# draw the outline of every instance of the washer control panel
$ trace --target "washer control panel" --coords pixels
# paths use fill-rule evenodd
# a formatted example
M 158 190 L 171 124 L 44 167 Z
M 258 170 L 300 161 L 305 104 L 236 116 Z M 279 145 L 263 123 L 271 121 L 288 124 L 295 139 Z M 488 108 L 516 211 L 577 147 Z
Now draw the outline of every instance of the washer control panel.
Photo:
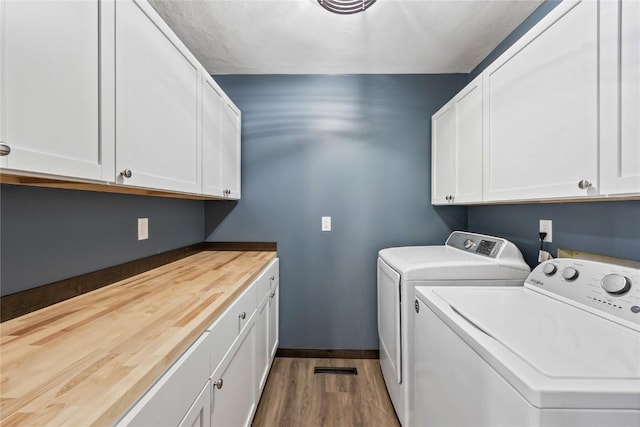
M 502 248 L 505 244 L 504 239 L 489 236 L 479 235 L 474 233 L 460 232 L 456 231 L 451 234 L 446 243 L 446 245 L 468 252 L 493 258 L 498 258 Z
M 622 320 L 626 325 L 627 321 L 640 328 L 640 269 L 599 262 L 564 258 L 548 260 L 536 267 L 531 273 L 525 282 L 525 286 L 536 289 L 541 289 L 586 307 L 591 311 L 614 320 Z

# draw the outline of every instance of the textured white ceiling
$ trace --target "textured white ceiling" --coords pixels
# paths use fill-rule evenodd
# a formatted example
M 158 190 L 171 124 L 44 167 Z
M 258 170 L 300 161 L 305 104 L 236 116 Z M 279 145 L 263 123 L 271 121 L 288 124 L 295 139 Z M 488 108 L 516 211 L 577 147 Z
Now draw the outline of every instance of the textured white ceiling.
M 347 74 L 468 73 L 537 7 L 543 0 L 379 0 L 363 13 L 351 15 L 336 15 L 325 10 L 314 0 L 150 0 L 153 6 L 211 74 Z

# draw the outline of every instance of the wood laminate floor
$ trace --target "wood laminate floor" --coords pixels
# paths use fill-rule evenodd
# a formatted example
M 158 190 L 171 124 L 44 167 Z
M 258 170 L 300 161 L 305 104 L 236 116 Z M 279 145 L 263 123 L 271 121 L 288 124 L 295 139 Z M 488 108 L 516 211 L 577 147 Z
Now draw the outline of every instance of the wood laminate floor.
M 347 427 L 352 426 L 400 427 L 400 426 L 387 392 L 379 365 L 379 361 L 375 359 L 323 359 L 301 358 L 275 358 L 252 425 L 255 427 L 296 426 L 312 427 L 323 426 Z M 314 366 L 325 367 L 356 367 L 359 375 L 331 374 L 314 374 Z

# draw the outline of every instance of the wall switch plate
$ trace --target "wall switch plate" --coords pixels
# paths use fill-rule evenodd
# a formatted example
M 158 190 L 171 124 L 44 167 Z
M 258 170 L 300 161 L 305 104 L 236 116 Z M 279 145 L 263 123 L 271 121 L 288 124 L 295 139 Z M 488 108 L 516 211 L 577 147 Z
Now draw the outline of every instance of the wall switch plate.
M 325 231 L 327 232 L 331 231 L 331 217 L 329 216 L 323 216 L 322 219 L 322 224 L 321 229 L 324 233 Z
M 547 232 L 544 242 L 552 242 L 552 220 L 547 220 L 541 219 L 539 223 L 539 232 Z
M 138 218 L 138 240 L 146 240 L 149 238 L 148 229 L 148 218 Z

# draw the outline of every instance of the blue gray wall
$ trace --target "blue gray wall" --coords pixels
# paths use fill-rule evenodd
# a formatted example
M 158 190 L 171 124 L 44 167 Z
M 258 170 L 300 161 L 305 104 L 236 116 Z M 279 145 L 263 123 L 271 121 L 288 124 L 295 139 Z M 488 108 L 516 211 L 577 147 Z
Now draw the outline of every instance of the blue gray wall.
M 173 249 L 202 241 L 204 224 L 203 213 L 203 202 L 186 200 L 18 186 L 1 185 L 0 193 L 0 292 L 5 295 Z M 137 241 L 137 217 L 149 217 L 149 240 Z
M 515 243 L 523 253 L 527 262 L 532 266 L 537 265 L 539 219 L 553 219 L 553 242 L 546 244 L 545 248 L 555 256 L 558 248 L 571 249 L 640 261 L 640 201 L 621 201 L 619 202 L 601 202 L 579 203 L 476 206 L 468 207 L 468 226 L 471 231 L 505 237 Z
M 433 208 L 430 203 L 430 116 L 467 83 L 467 75 L 404 75 L 280 76 L 220 76 L 215 78 L 242 110 L 242 199 L 237 203 L 206 202 L 205 227 L 208 241 L 277 241 L 281 264 L 281 348 L 327 348 L 378 349 L 376 316 L 376 259 L 378 250 L 385 247 L 418 244 L 441 244 L 452 229 L 466 228 L 466 207 Z M 333 216 L 333 232 L 321 232 L 321 216 Z

